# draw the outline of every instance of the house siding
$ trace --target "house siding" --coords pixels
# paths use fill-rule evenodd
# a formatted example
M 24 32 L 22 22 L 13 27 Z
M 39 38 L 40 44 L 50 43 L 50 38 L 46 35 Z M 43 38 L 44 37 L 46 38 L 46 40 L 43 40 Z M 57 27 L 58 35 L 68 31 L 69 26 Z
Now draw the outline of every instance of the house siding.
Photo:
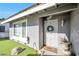
M 71 37 L 70 38 L 72 39 L 70 39 L 72 43 L 73 48 L 72 46 L 74 52 L 75 52 L 76 55 L 79 55 L 79 5 L 78 3 L 78 8 L 76 10 L 72 12 L 71 21 Z
M 0 32 L 0 38 L 5 38 L 9 37 L 9 23 L 5 23 L 7 24 L 1 24 L 0 26 L 5 26 L 5 32 Z
M 53 7 L 50 8 L 45 11 L 37 12 L 39 13 L 32 14 L 34 18 L 35 16 L 39 21 L 39 48 L 42 48 L 43 46 L 43 42 L 44 44 L 43 39 L 44 39 L 43 32 L 43 23 L 42 19 L 39 19 L 42 17 L 49 16 L 57 12 L 59 12 L 70 9 L 77 8 L 77 5 L 75 4 L 71 4 L 67 5 L 61 8 L 62 7 L 53 9 Z M 71 14 L 68 13 L 66 14 L 62 15 L 64 14 L 60 15 L 60 14 L 57 16 L 53 16 L 53 18 L 58 19 L 58 33 L 67 33 L 65 34 L 69 40 L 70 38 L 70 29 L 69 26 L 70 28 L 69 24 L 70 26 L 70 19 L 69 21 L 70 17 L 69 15 Z M 63 17 L 66 16 L 68 17 L 65 17 L 67 21 L 66 22 L 65 27 L 64 25 L 62 29 L 61 24 L 61 20 L 65 18 Z M 69 28 L 68 30 L 67 28 L 68 28 Z M 68 15 L 69 16 L 67 16 L 67 15 Z
M 58 22 L 58 32 L 59 34 L 63 34 L 67 36 L 65 37 L 69 38 L 67 39 L 70 40 L 70 13 L 66 13 L 62 14 L 57 17 L 55 17 L 59 19 Z M 63 22 L 63 27 L 62 24 L 62 20 Z
M 22 43 L 27 45 L 32 48 L 37 49 L 39 49 L 39 22 L 38 24 L 39 20 L 36 19 L 38 18 L 35 18 L 31 16 L 32 17 L 28 16 L 30 17 L 25 17 L 25 18 L 21 20 L 17 19 L 20 21 L 15 21 L 11 23 L 9 24 L 11 24 L 10 31 L 10 39 L 14 39 L 14 40 Z M 21 32 L 19 37 L 15 35 L 14 34 L 14 29 L 13 25 L 17 23 L 19 24 L 23 22 L 26 22 L 26 37 L 23 38 L 22 35 L 22 27 L 20 27 L 18 31 L 20 31 Z M 28 38 L 29 36 L 29 44 L 28 41 L 27 36 Z
M 69 4 L 71 5 L 65 5 L 67 6 L 60 8 L 62 7 L 53 9 L 52 7 L 47 9 L 46 11 L 40 11 L 40 12 L 29 15 L 26 17 L 23 18 L 25 19 L 19 19 L 21 20 L 18 19 L 17 21 L 13 21 L 9 23 L 11 24 L 10 31 L 10 39 L 13 39 L 17 41 L 18 40 L 23 43 L 25 43 L 30 47 L 34 48 L 35 49 L 39 49 L 43 47 L 43 27 L 42 20 L 39 18 L 42 17 L 47 16 L 55 13 L 58 12 L 64 11 L 70 9 L 75 8 L 78 6 L 74 4 Z M 27 23 L 26 30 L 27 28 L 26 35 L 27 33 L 26 38 L 23 38 L 21 34 L 21 37 L 14 36 L 14 31 L 13 24 L 15 23 L 19 23 L 23 21 L 27 21 L 25 22 Z M 69 26 L 69 20 L 67 20 L 66 26 L 63 28 L 64 31 L 63 32 L 60 26 L 58 26 L 58 30 L 59 34 L 60 32 L 64 33 L 62 32 L 67 33 L 68 39 L 70 36 L 69 37 L 70 32 L 70 29 L 66 30 L 64 30 L 65 28 L 66 29 L 68 25 L 68 29 L 69 28 L 68 24 Z M 57 24 L 61 25 L 61 21 L 60 21 L 62 16 L 61 15 L 59 22 L 58 20 L 59 23 Z M 27 41 L 27 37 L 29 37 L 29 41 L 30 41 L 28 45 Z M 22 28 L 21 28 L 18 30 L 22 31 Z M 70 27 L 72 28 L 72 26 Z M 73 36 L 72 34 L 71 36 Z M 72 17 L 73 17 L 73 16 L 72 15 Z M 73 31 L 74 30 L 72 30 L 72 31 Z
M 38 50 L 39 48 L 39 22 L 38 18 L 33 16 L 34 15 L 32 15 L 28 17 L 27 24 L 27 36 L 29 37 L 30 41 L 29 46 L 33 48 Z

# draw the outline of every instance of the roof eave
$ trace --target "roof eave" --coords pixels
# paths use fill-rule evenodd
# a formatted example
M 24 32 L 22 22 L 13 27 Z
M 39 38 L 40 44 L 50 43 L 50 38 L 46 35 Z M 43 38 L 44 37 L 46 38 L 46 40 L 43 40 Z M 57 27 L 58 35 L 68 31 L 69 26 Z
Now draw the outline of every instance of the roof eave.
M 6 21 L 1 22 L 1 24 L 2 24 L 12 21 L 21 17 L 26 16 L 39 11 L 53 6 L 54 5 L 56 4 L 54 3 L 48 3 L 50 4 L 45 4 L 39 5 L 28 10 L 18 14 L 19 15 L 16 15 L 10 18 L 5 20 Z

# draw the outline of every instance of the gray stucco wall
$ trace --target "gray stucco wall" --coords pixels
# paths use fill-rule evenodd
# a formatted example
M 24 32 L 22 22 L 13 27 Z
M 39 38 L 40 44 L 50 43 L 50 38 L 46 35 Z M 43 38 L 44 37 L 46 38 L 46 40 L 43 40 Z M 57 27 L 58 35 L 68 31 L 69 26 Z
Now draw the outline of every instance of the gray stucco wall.
M 78 54 L 79 56 L 79 3 L 78 6 L 77 10 L 76 10 L 72 12 L 71 21 L 71 40 L 73 48 L 77 56 Z
M 65 34 L 69 40 L 70 38 L 70 13 L 65 13 L 63 14 L 58 16 L 59 21 L 58 22 L 58 33 L 61 34 Z M 63 22 L 63 27 L 62 24 L 62 20 Z
M 14 39 L 17 40 L 17 39 L 23 42 L 24 44 L 26 42 L 27 44 L 26 40 L 27 42 L 27 35 L 29 37 L 30 41 L 29 45 L 28 43 L 27 45 L 33 48 L 38 49 L 42 47 L 43 47 L 43 27 L 42 22 L 40 18 L 41 17 L 45 16 L 58 12 L 70 9 L 75 8 L 76 8 L 76 5 L 73 4 L 67 5 L 66 6 L 61 8 L 61 7 L 53 9 L 52 7 L 47 9 L 46 11 L 43 11 L 29 15 L 28 17 L 24 17 L 24 19 L 20 19 L 20 21 L 19 18 L 17 22 L 16 20 L 17 23 L 18 21 L 20 22 L 24 20 L 27 22 L 27 27 L 26 25 L 27 30 L 27 34 L 26 38 L 19 37 L 15 36 L 14 36 L 13 32 L 14 34 L 14 28 L 10 28 L 10 39 Z M 69 19 L 65 20 L 67 21 L 66 24 L 63 28 L 62 30 L 61 26 L 58 26 L 59 27 L 59 31 L 57 32 L 62 33 L 67 33 L 68 38 L 69 36 L 70 31 L 69 33 L 70 30 L 66 28 L 69 28 Z M 65 16 L 57 16 L 59 17 L 55 16 L 58 18 L 59 18 L 59 25 L 61 24 L 61 19 Z M 12 21 L 11 25 L 12 23 L 12 27 L 14 22 L 15 23 L 15 21 Z M 72 34 L 71 36 L 73 36 Z M 73 17 L 73 16 L 72 15 L 72 17 Z M 73 22 L 74 22 L 74 21 L 73 20 Z M 71 27 L 72 27 L 72 26 L 71 25 Z M 21 30 L 21 29 L 20 28 L 20 30 Z M 63 32 L 63 30 L 64 30 L 64 31 Z M 72 29 L 72 31 L 73 31 L 73 30 Z
M 27 16 L 29 17 L 25 17 L 17 20 L 20 20 L 18 21 L 14 21 L 11 23 L 9 23 L 13 26 L 10 27 L 10 39 L 14 39 L 16 41 L 20 41 L 20 42 L 25 44 L 25 42 L 27 46 L 28 45 L 30 47 L 38 50 L 39 48 L 39 19 L 38 21 L 37 17 L 33 16 Z M 22 22 L 26 22 L 26 37 L 22 37 L 22 27 L 20 27 L 18 31 L 20 31 L 20 36 L 15 36 L 14 33 L 14 29 L 13 24 L 18 24 L 16 23 L 21 24 Z M 29 43 L 26 41 L 28 41 L 27 37 L 29 37 Z
M 54 9 L 53 7 L 49 8 L 45 11 L 41 11 L 33 14 L 29 16 L 32 16 L 36 18 L 38 21 L 39 19 L 39 48 L 43 47 L 43 38 L 44 40 L 43 31 L 43 26 L 42 19 L 39 18 L 41 17 L 48 16 L 53 14 L 54 13 L 59 12 L 70 9 L 75 8 L 78 6 L 75 4 L 69 4 L 65 6 L 61 8 L 62 7 L 56 8 Z M 58 19 L 59 19 L 58 24 L 59 24 L 58 28 L 59 28 L 58 32 L 61 33 L 65 33 L 67 36 L 67 38 L 70 38 L 70 34 L 69 36 L 70 32 L 69 26 L 70 28 L 69 24 L 70 25 L 69 21 L 70 23 L 69 17 L 71 17 L 67 14 L 63 15 L 62 13 L 62 15 L 58 16 L 60 15 L 56 16 L 58 15 L 54 16 L 53 17 L 53 18 Z M 61 20 L 64 19 L 64 15 L 66 20 L 65 22 L 66 22 L 64 26 L 63 27 L 62 29 L 61 24 Z M 67 17 L 67 15 L 68 15 L 68 16 Z M 68 19 L 67 20 L 67 18 L 68 18 Z
M 28 45 L 33 48 L 35 49 L 39 49 L 39 22 L 38 18 L 32 15 L 28 17 L 27 20 L 27 36 L 29 37 L 30 43 Z

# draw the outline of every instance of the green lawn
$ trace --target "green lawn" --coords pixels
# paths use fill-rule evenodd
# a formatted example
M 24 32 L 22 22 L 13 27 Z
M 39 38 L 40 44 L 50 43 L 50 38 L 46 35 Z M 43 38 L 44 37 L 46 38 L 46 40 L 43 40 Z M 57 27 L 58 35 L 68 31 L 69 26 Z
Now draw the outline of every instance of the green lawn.
M 28 47 L 28 46 L 18 43 L 17 43 L 14 41 L 6 39 L 0 39 L 0 56 L 10 56 L 11 54 L 11 50 L 16 47 L 20 47 L 24 49 L 21 53 L 18 54 L 18 56 L 31 56 L 38 55 L 36 51 L 36 50 L 33 49 Z

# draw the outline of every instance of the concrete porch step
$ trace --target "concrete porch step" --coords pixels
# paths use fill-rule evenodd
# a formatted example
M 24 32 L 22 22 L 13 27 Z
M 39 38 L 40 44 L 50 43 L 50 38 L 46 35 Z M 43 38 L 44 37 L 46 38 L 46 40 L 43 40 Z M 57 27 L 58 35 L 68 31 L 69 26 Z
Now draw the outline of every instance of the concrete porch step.
M 44 47 L 43 48 L 39 50 L 40 54 L 44 56 L 69 56 L 70 55 L 70 51 L 67 51 L 59 50 L 56 48 L 46 46 Z
M 51 52 L 57 53 L 57 49 L 52 47 L 45 46 L 44 49 Z
M 55 48 L 50 47 L 46 46 L 44 47 L 40 50 L 41 54 L 41 55 L 46 56 L 50 56 L 48 55 L 52 56 L 56 56 L 57 54 L 57 49 Z

